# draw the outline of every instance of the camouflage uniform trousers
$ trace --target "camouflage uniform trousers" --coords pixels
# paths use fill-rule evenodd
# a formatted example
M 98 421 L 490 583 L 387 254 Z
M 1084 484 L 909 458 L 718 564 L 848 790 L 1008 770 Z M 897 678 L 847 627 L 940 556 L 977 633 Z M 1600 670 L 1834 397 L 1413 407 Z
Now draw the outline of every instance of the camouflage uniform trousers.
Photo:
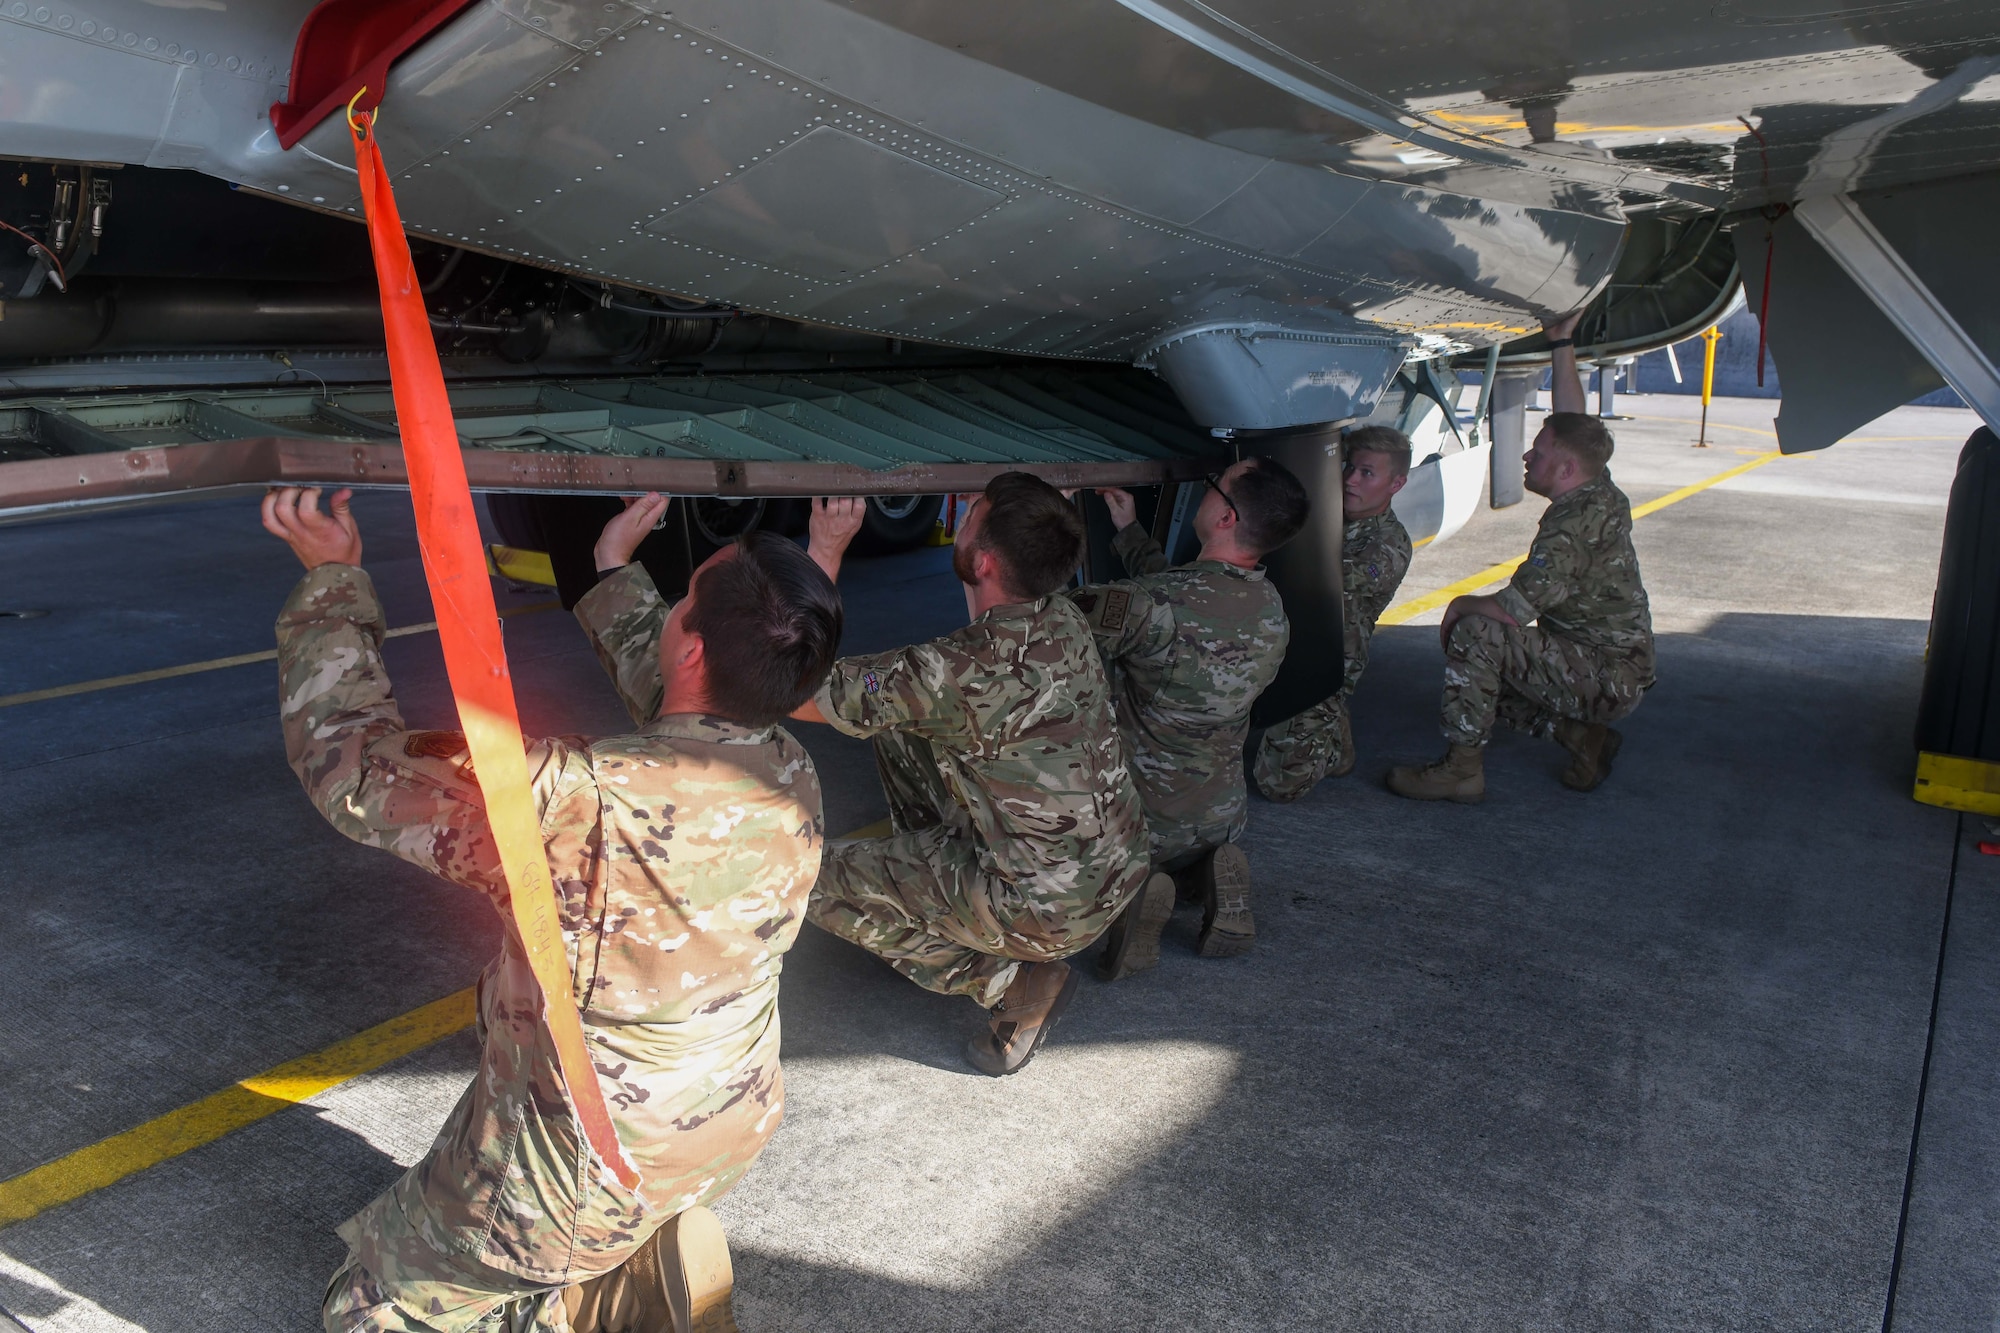
M 469 1256 L 446 1253 L 423 1237 L 398 1208 L 377 1214 L 377 1225 L 363 1235 L 350 1224 L 340 1230 L 350 1246 L 349 1258 L 330 1280 L 321 1312 L 325 1333 L 521 1333 L 572 1333 L 558 1287 L 551 1287 L 490 1267 Z M 411 1310 L 426 1310 L 436 1321 L 417 1318 Z M 494 1306 L 503 1293 L 512 1296 Z
M 1231 821 L 1188 823 L 1149 812 L 1150 858 L 1153 867 L 1170 871 L 1186 867 L 1220 846 L 1240 840 L 1247 822 L 1243 816 Z
M 1351 743 L 1348 688 L 1290 718 L 1273 725 L 1264 734 L 1255 754 L 1253 774 L 1257 787 L 1270 801 L 1289 802 L 1301 798 L 1329 773 L 1342 766 L 1350 759 L 1345 742 Z
M 1496 723 L 1543 738 L 1553 737 L 1555 722 L 1565 718 L 1587 723 L 1611 723 L 1633 712 L 1651 681 L 1650 674 L 1617 654 L 1529 626 L 1513 626 L 1487 616 L 1471 615 L 1456 622 L 1447 645 L 1441 709 L 1442 732 L 1448 743 L 1483 746 Z
M 1057 952 L 1007 929 L 1010 920 L 1033 910 L 1022 888 L 984 869 L 963 811 L 944 785 L 927 741 L 899 731 L 874 737 L 877 761 L 895 832 L 890 837 L 829 842 L 806 914 L 819 927 L 880 957 L 916 984 L 940 994 L 967 996 L 988 1009 L 998 1004 L 1022 961 L 1044 961 L 1068 956 L 1095 941 L 1094 933 Z

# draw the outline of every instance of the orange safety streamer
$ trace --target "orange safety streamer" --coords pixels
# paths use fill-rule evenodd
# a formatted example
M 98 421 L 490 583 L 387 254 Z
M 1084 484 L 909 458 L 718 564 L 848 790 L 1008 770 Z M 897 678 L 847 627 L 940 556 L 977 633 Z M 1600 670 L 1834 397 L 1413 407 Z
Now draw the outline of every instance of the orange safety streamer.
M 585 1041 L 557 912 L 557 900 L 530 788 L 525 751 L 495 603 L 453 418 L 425 307 L 388 176 L 372 132 L 372 117 L 350 115 L 361 192 L 379 284 L 396 412 L 403 443 L 420 547 L 450 682 L 510 893 L 514 921 L 543 994 L 545 1019 L 568 1091 L 592 1150 L 627 1189 L 638 1189 L 639 1173 L 617 1138 Z

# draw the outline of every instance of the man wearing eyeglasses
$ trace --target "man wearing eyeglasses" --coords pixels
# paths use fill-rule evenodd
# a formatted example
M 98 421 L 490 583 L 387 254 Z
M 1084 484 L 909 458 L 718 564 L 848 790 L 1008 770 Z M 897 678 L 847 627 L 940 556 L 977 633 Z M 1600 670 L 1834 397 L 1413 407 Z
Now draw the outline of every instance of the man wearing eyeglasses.
M 1248 863 L 1238 844 L 1248 814 L 1242 755 L 1252 704 L 1278 673 L 1290 634 L 1284 608 L 1259 562 L 1302 529 L 1311 505 L 1306 490 L 1291 472 L 1268 458 L 1251 458 L 1210 477 L 1192 524 L 1201 544 L 1196 560 L 1177 567 L 1137 521 L 1134 499 L 1122 489 L 1099 490 L 1118 528 L 1112 547 L 1132 577 L 1077 590 L 1070 598 L 1086 617 L 1113 681 L 1118 726 L 1145 809 L 1154 873 L 1107 933 L 1098 973 L 1108 981 L 1155 966 L 1162 932 L 1176 901 L 1176 877 L 1203 906 L 1198 952 L 1209 958 L 1248 952 L 1255 938 Z
M 1394 597 L 1411 562 L 1414 549 L 1407 532 L 1390 505 L 1407 481 L 1413 447 L 1406 434 L 1389 427 L 1371 424 L 1348 432 L 1343 438 L 1343 487 L 1342 617 L 1344 669 L 1340 687 L 1333 696 L 1267 729 L 1260 742 L 1252 770 L 1255 783 L 1268 800 L 1287 802 L 1301 798 L 1323 778 L 1347 776 L 1356 764 L 1349 704 L 1368 661 L 1369 648 L 1376 622 Z

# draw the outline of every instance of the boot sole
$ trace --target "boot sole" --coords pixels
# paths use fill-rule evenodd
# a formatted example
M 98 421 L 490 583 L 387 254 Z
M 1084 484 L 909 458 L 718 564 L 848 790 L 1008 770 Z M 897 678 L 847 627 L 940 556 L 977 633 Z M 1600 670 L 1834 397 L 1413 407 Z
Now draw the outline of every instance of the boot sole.
M 980 1073 L 993 1077 L 1008 1077 L 1024 1069 L 1055 1029 L 1073 997 L 1081 978 L 1081 970 L 1072 964 L 1062 987 L 1030 1044 L 1017 1063 L 996 1070 L 988 1069 L 980 1065 L 981 1041 L 987 1033 L 969 1042 L 966 1051 L 968 1059 Z
M 1198 952 L 1201 957 L 1214 958 L 1239 956 L 1250 951 L 1255 941 L 1255 926 L 1251 906 L 1251 884 L 1247 859 L 1235 844 L 1226 844 L 1214 853 L 1208 869 L 1208 888 L 1204 906 L 1203 924 L 1198 941 Z
M 1174 910 L 1176 893 L 1173 877 L 1156 871 L 1149 876 L 1113 928 L 1115 933 L 1099 960 L 1097 971 L 1100 980 L 1113 981 L 1156 967 L 1158 960 L 1162 933 Z
M 662 1249 L 662 1277 L 674 1321 L 673 1333 L 739 1333 L 732 1310 L 733 1270 L 721 1225 L 712 1212 L 702 1207 L 690 1208 L 666 1225 L 673 1230 Z

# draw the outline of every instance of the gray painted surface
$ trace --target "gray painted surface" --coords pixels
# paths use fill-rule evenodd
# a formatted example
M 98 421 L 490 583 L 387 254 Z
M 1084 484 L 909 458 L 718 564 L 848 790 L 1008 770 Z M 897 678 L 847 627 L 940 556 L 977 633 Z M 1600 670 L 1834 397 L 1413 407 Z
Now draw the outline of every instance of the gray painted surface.
M 1842 162 L 1842 189 L 1877 189 L 2000 165 L 2000 118 L 1964 56 L 1983 53 L 1996 35 L 1991 7 L 1897 8 L 1857 20 L 1677 2 L 1588 24 L 1494 0 L 1457 0 L 1413 30 L 1395 5 L 1326 25 L 1296 0 L 1209 7 L 1164 0 L 1076 0 L 984 9 L 896 0 L 654 4 L 651 0 L 494 0 L 469 7 L 395 66 L 379 135 L 411 231 L 529 263 L 884 336 L 1023 353 L 1128 360 L 1196 327 L 1267 322 L 1308 337 L 1350 331 L 1352 319 L 1442 353 L 1510 339 L 1595 295 L 1614 266 L 1627 206 L 1668 200 L 1737 208 L 1789 197 Z M 347 215 L 358 206 L 346 130 L 336 117 L 281 152 L 266 117 L 285 89 L 301 6 L 213 2 L 197 14 L 147 0 L 24 0 L 0 7 L 10 57 L 4 139 L 19 156 L 192 168 L 302 205 Z M 1311 372 L 1372 383 L 1382 347 L 1325 342 Z M 1233 419 L 1256 378 L 1237 368 Z M 1216 421 L 1221 425 L 1302 424 L 1325 417 Z
M 1083 992 L 1053 1044 L 1019 1077 L 991 1082 L 963 1072 L 956 1053 L 977 1014 L 909 986 L 855 950 L 808 931 L 785 974 L 788 1125 L 722 1211 L 735 1251 L 744 1329 L 1876 1328 L 1893 1248 L 1956 819 L 1909 801 L 1910 731 L 1945 488 L 1970 414 L 1907 408 L 1871 433 L 1919 438 L 1775 462 L 1640 522 L 1636 538 L 1662 630 L 1661 683 L 1631 720 L 1617 775 L 1587 798 L 1560 789 L 1554 748 L 1512 737 L 1495 744 L 1486 806 L 1412 807 L 1374 785 L 1388 763 L 1435 750 L 1436 616 L 1381 631 L 1356 710 L 1361 769 L 1292 807 L 1254 806 L 1249 843 L 1263 929 L 1258 952 L 1228 963 L 1194 958 L 1190 917 L 1176 918 L 1158 971 Z M 465 984 L 493 942 L 493 922 L 470 897 L 338 838 L 312 815 L 281 762 L 268 665 L 9 709 L 0 730 L 0 805 L 10 852 L 0 883 L 0 1003 L 10 1015 L 0 1067 L 0 1177 L 34 1165 Z M 340 1247 L 329 1229 L 419 1154 L 473 1066 L 460 1037 L 173 1162 L 0 1234 L 0 1302 L 39 1333 L 305 1328 Z M 0 693 L 259 648 L 294 571 L 244 499 L 0 530 L 10 604 L 53 614 L 0 625 Z M 1992 928 L 1975 910 L 1992 869 L 1963 859 L 1960 905 L 1906 1265 L 1910 1309 L 1985 1309 L 2000 1290 L 1980 1243 L 2000 1214 L 1979 1186 L 1994 1139 L 1982 989 Z M 1635 396 L 1614 471 L 1639 502 L 1769 449 L 1769 403 L 1719 404 L 1716 450 L 1692 451 L 1692 403 Z M 619 713 L 573 624 L 544 613 L 506 622 L 530 729 L 618 727 Z M 854 647 L 942 631 L 964 616 L 943 550 L 849 565 Z M 1521 553 L 1541 505 L 1532 498 L 1418 554 L 1405 597 Z M 372 494 L 357 502 L 392 625 L 429 619 L 398 500 Z M 866 747 L 806 730 L 828 787 L 830 826 L 852 829 L 882 811 Z M 415 723 L 449 724 L 434 642 L 392 640 L 387 661 Z
M 1911 1217 L 1892 1326 L 1893 1330 L 1990 1329 L 2000 1322 L 2000 1285 L 1992 1281 L 1995 1254 L 2000 1252 L 2000 1142 L 1991 1120 L 2000 1100 L 2000 861 L 1978 850 L 1996 840 L 1993 821 L 1967 815 L 1960 834 L 1954 903 L 1939 992 L 1937 1037 L 1913 1178 Z

